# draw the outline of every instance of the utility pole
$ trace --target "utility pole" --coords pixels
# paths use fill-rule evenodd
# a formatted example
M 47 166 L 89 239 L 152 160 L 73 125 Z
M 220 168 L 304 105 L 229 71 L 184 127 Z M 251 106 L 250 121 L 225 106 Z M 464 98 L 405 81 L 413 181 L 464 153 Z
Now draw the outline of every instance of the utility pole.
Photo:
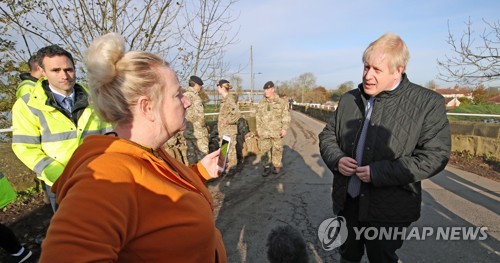
M 250 78 L 251 78 L 250 82 L 251 88 L 250 103 L 253 104 L 254 81 L 253 68 L 253 49 L 251 45 L 250 50 Z
M 301 102 L 304 103 L 304 92 L 305 88 L 303 85 L 302 87 Z

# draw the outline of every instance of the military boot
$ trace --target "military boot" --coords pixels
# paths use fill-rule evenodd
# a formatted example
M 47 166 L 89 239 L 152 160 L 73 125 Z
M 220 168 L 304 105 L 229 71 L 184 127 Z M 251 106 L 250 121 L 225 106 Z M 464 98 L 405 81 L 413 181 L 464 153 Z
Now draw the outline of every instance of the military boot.
M 267 177 L 270 173 L 271 171 L 270 167 L 264 167 L 264 170 L 262 174 L 263 177 Z

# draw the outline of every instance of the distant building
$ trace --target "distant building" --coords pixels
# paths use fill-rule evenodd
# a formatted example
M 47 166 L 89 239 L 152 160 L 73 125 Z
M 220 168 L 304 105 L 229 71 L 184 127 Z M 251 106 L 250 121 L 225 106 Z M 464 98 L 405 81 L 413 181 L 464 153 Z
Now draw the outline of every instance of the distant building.
M 464 97 L 469 99 L 472 100 L 472 90 L 464 88 L 460 88 L 456 87 L 455 88 L 439 89 L 435 89 L 435 91 L 442 95 L 445 99 L 446 107 L 448 109 L 452 109 L 456 107 L 460 106 L 460 102 L 457 98 L 462 98 Z
M 436 89 L 435 91 L 442 95 L 443 97 L 448 98 L 458 98 L 465 97 L 472 100 L 472 90 L 464 88 L 448 88 L 446 89 Z
M 328 101 L 322 105 L 322 108 L 325 109 L 332 110 L 336 110 L 338 103 L 339 102 L 332 101 Z
M 488 103 L 494 104 L 496 105 L 500 105 L 500 95 L 497 95 L 488 99 Z
M 459 102 L 458 98 L 445 97 L 445 100 L 446 108 L 449 109 L 451 108 L 452 109 L 456 107 L 460 106 L 460 100 Z

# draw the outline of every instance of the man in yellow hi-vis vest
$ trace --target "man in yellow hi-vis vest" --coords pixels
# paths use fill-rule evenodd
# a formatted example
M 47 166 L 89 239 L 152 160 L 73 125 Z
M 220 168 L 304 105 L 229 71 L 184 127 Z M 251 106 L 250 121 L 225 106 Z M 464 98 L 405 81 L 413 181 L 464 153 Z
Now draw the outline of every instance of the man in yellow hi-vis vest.
M 59 177 L 74 151 L 82 142 L 84 137 L 90 134 L 103 134 L 112 128 L 100 120 L 89 105 L 89 94 L 85 87 L 76 83 L 76 77 L 74 61 L 72 55 L 67 51 L 56 45 L 52 45 L 40 49 L 37 53 L 39 60 L 39 66 L 42 70 L 44 76 L 37 81 L 34 89 L 17 100 L 12 109 L 12 122 L 13 132 L 12 147 L 14 152 L 23 163 L 36 173 L 39 178 L 45 183 L 45 190 L 49 196 L 53 210 L 56 210 L 55 196 L 50 190 L 51 186 Z
M 29 58 L 28 63 L 30 71 L 31 72 L 24 72 L 19 75 L 21 81 L 18 85 L 16 93 L 16 99 L 18 99 L 24 95 L 31 92 L 34 89 L 35 85 L 39 78 L 43 76 L 43 73 L 41 69 L 38 65 L 38 57 L 36 53 Z

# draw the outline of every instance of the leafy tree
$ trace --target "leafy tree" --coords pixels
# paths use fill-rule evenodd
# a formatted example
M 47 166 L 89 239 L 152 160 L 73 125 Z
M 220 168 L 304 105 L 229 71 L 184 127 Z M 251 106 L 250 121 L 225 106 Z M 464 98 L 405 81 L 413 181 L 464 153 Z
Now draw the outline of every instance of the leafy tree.
M 466 97 L 462 97 L 458 98 L 459 103 L 460 101 L 460 106 L 465 106 L 470 105 L 472 104 L 472 100 Z
M 488 96 L 487 92 L 482 84 L 479 84 L 476 88 L 472 93 L 473 101 L 474 105 L 488 104 Z
M 449 82 L 474 83 L 498 80 L 500 77 L 500 58 L 499 54 L 500 34 L 500 20 L 489 22 L 483 19 L 485 27 L 478 36 L 479 43 L 474 42 L 476 39 L 474 30 L 472 28 L 472 23 L 469 18 L 469 21 L 465 23 L 466 27 L 460 38 L 456 38 L 450 30 L 448 24 L 448 37 L 447 42 L 451 47 L 452 55 L 444 57 L 445 59 L 437 61 L 440 71 L 438 75 L 439 79 Z
M 354 89 L 354 82 L 352 81 L 348 81 L 339 85 L 337 89 L 337 93 L 340 95 L 342 95 L 347 92 L 353 89 Z
M 11 122 L 9 118 L 12 106 L 15 102 L 16 98 L 15 94 L 18 82 L 18 75 L 20 71 L 28 71 L 28 67 L 27 63 L 17 63 L 13 61 L 7 61 L 4 63 L 0 64 L 0 124 L 0 128 L 7 128 L 11 126 Z M 6 139 L 2 136 L 0 136 L 0 140 Z
M 354 89 L 355 86 L 353 81 L 348 81 L 339 85 L 336 90 L 332 93 L 331 97 L 330 97 L 332 101 L 339 101 L 341 96 L 345 93 L 353 89 Z
M 320 86 L 320 87 L 315 88 L 308 92 L 305 96 L 305 101 L 314 103 L 318 103 L 322 104 L 329 100 L 328 92 L 325 87 Z

